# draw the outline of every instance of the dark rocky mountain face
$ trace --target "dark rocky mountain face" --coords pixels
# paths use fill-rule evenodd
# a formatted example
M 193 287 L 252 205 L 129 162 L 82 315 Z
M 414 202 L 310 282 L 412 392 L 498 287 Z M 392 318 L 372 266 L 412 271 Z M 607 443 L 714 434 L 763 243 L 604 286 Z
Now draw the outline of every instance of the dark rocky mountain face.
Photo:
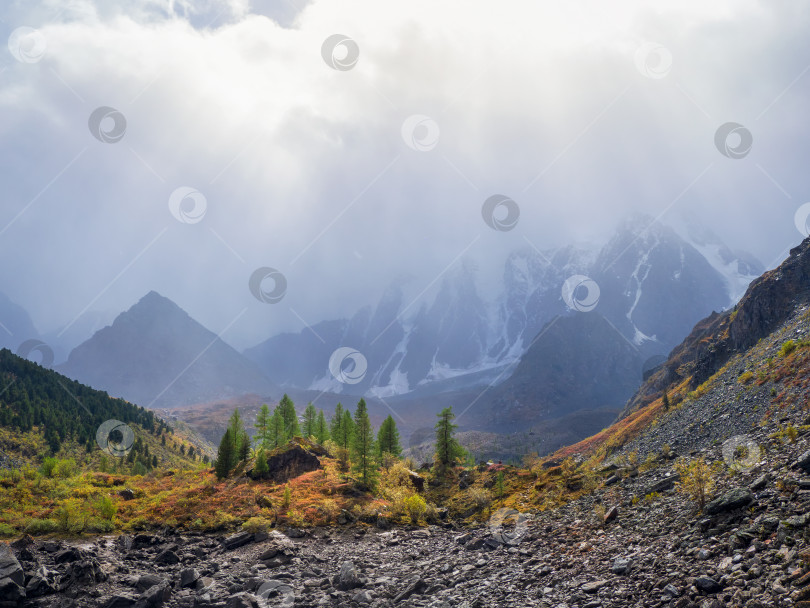
M 443 280 L 434 303 L 422 307 L 411 320 L 403 320 L 402 311 L 410 304 L 404 300 L 401 283 L 393 283 L 385 292 L 376 307 L 364 307 L 350 319 L 322 322 L 297 334 L 281 334 L 245 351 L 246 355 L 279 384 L 354 394 L 395 394 L 405 392 L 423 382 L 440 379 L 443 368 L 464 370 L 476 365 L 485 355 L 488 327 L 486 306 L 477 293 L 474 268 L 464 265 Z M 361 353 L 367 366 L 366 372 L 358 382 L 341 384 L 330 370 L 330 359 L 334 351 L 341 347 L 350 347 Z
M 625 402 L 634 393 L 640 382 L 643 357 L 639 350 L 617 331 L 615 327 L 596 311 L 555 318 L 543 329 L 521 359 L 511 377 L 492 389 L 487 399 L 482 400 L 492 428 L 503 431 L 516 431 L 534 427 L 543 421 L 562 417 L 582 409 L 610 408 Z
M 713 313 L 697 323 L 687 337 L 672 352 L 668 360 L 647 381 L 627 405 L 624 415 L 636 410 L 654 400 L 664 388 L 691 376 L 692 389 L 706 380 L 721 368 L 731 357 L 748 349 L 770 333 L 793 314 L 800 307 L 810 303 L 810 239 L 805 239 L 799 246 L 791 250 L 788 258 L 777 268 L 767 272 L 751 283 L 745 294 L 734 308 L 723 313 Z
M 58 368 L 60 372 L 93 387 L 144 406 L 171 407 L 254 392 L 266 395 L 278 393 L 274 385 L 248 360 L 194 320 L 174 303 L 154 292 L 150 292 L 129 310 L 118 316 L 111 326 L 104 328 L 72 351 L 67 362 Z
M 684 241 L 670 228 L 654 223 L 645 232 L 638 224 L 644 225 L 645 218 L 634 218 L 624 224 L 613 238 L 602 250 L 594 265 L 593 278 L 602 287 L 598 311 L 614 323 L 621 332 L 648 353 L 667 352 L 689 331 L 696 321 L 713 310 L 721 310 L 730 304 L 725 280 L 696 249 Z
M 484 386 L 491 380 L 484 372 L 516 363 L 537 334 L 552 319 L 571 310 L 562 296 L 562 285 L 574 275 L 592 278 L 599 290 L 595 309 L 646 356 L 667 354 L 701 317 L 731 305 L 730 295 L 740 284 L 746 284 L 757 261 L 730 251 L 712 235 L 684 238 L 646 215 L 627 219 L 607 244 L 599 250 L 570 246 L 544 251 L 527 248 L 514 251 L 506 260 L 501 283 L 493 300 L 482 297 L 475 267 L 465 263 L 444 277 L 435 299 L 417 309 L 403 299 L 402 283 L 395 283 L 387 290 L 376 307 L 364 307 L 351 319 L 326 321 L 299 333 L 278 335 L 244 352 L 275 382 L 292 387 L 388 397 L 419 390 L 440 381 L 463 376 L 472 380 L 479 374 Z M 351 347 L 363 355 L 369 368 L 362 380 L 354 384 L 340 384 L 329 371 L 330 355 L 340 347 Z M 634 382 L 640 377 L 634 369 L 631 377 Z

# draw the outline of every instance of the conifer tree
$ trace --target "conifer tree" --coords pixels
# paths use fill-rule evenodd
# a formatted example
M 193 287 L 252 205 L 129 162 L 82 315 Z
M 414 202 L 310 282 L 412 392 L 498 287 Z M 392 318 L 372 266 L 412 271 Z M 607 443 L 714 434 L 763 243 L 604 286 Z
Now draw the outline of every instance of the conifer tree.
M 260 477 L 268 473 L 269 468 L 268 467 L 267 457 L 263 447 L 259 447 L 257 451 L 256 458 L 256 464 L 254 469 L 254 473 Z
M 378 432 L 377 439 L 378 456 L 381 457 L 385 453 L 398 457 L 401 453 L 400 437 L 393 417 L 390 414 L 383 422 Z
M 353 435 L 354 437 L 355 424 L 350 411 L 347 409 L 343 411 L 339 438 L 335 439 L 339 446 L 347 450 L 351 448 Z
M 229 475 L 234 465 L 234 445 L 232 433 L 229 427 L 225 433 L 219 445 L 217 457 L 215 464 L 215 472 L 218 479 L 224 479 Z
M 306 407 L 303 418 L 303 426 L 302 431 L 305 438 L 316 435 L 316 431 L 317 411 L 314 405 L 310 402 Z
M 284 394 L 279 404 L 280 412 L 284 421 L 284 429 L 285 441 L 301 435 L 298 419 L 294 404 L 287 394 Z
M 282 446 L 286 441 L 285 435 L 284 420 L 279 407 L 277 406 L 274 410 L 273 414 L 270 420 L 269 432 L 270 448 L 276 448 Z
M 336 405 L 334 414 L 330 421 L 330 433 L 332 440 L 338 443 L 341 436 L 341 427 L 343 420 L 343 408 L 340 402 Z
M 357 405 L 354 416 L 354 435 L 352 443 L 351 456 L 354 472 L 366 488 L 373 489 L 376 473 L 376 460 L 374 450 L 374 437 L 365 401 L 361 398 Z
M 249 456 L 250 444 L 250 440 L 245 430 L 243 421 L 237 408 L 233 413 L 229 420 L 228 428 L 231 432 L 233 462 L 232 469 L 237 462 L 246 460 Z
M 454 433 L 457 427 L 453 422 L 455 416 L 452 411 L 452 406 L 443 409 L 438 415 L 439 420 L 435 426 L 436 434 L 436 452 L 435 459 L 438 466 L 442 468 L 450 466 L 455 464 L 458 458 L 463 458 L 466 452 L 454 437 Z
M 315 433 L 314 433 L 319 444 L 323 444 L 330 438 L 329 431 L 325 418 L 324 411 L 319 409 L 315 425 Z
M 263 404 L 258 412 L 256 422 L 254 425 L 257 430 L 254 439 L 258 447 L 266 449 L 270 448 L 271 446 L 270 423 L 272 415 L 267 404 Z

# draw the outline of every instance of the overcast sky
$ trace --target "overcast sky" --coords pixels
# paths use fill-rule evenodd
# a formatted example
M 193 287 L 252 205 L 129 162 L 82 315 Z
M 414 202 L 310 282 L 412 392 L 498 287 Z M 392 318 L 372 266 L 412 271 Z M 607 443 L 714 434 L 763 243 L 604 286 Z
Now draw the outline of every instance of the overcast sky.
M 0 55 L 0 290 L 27 309 L 42 332 L 66 325 L 84 310 L 123 310 L 154 288 L 237 347 L 251 345 L 276 332 L 351 313 L 378 298 L 391 278 L 408 273 L 417 294 L 465 257 L 484 268 L 499 268 L 506 251 L 529 244 L 541 249 L 574 241 L 601 240 L 626 212 L 639 209 L 668 222 L 690 214 L 707 223 L 732 247 L 746 248 L 772 267 L 786 248 L 801 241 L 794 214 L 810 197 L 808 95 L 810 88 L 810 21 L 806 4 L 785 0 L 503 2 L 456 1 L 148 0 L 14 0 L 0 8 L 0 33 L 10 44 Z M 249 290 L 250 275 L 261 267 L 276 268 L 286 279 L 287 291 L 278 303 L 261 303 Z M 481 217 L 485 200 L 498 193 L 514 200 L 521 214 L 513 230 L 494 230 Z M 724 139 L 728 157 L 716 145 L 716 131 L 728 121 L 742 125 Z

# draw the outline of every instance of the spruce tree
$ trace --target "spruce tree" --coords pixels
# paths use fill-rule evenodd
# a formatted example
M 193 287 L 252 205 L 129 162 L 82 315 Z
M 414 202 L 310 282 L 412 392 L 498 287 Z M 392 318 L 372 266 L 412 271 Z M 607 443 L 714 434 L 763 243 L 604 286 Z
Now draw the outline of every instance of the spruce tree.
M 218 479 L 224 479 L 229 475 L 234 465 L 234 445 L 232 433 L 229 427 L 225 433 L 219 445 L 217 457 L 215 464 L 215 472 Z
M 279 407 L 276 407 L 270 420 L 269 431 L 270 448 L 276 448 L 282 446 L 286 441 L 285 435 L 284 420 Z
M 378 454 L 381 458 L 385 452 L 398 457 L 401 453 L 400 437 L 393 417 L 390 414 L 383 422 L 378 432 L 377 439 Z
M 247 461 L 250 455 L 250 448 L 251 442 L 250 437 L 243 428 L 238 444 L 238 450 L 237 454 L 238 458 L 238 461 L 243 462 Z
M 246 460 L 249 456 L 250 444 L 250 440 L 245 430 L 243 421 L 239 413 L 238 409 L 235 409 L 229 420 L 228 428 L 231 432 L 230 436 L 232 443 L 233 467 L 237 462 Z
M 319 444 L 325 443 L 330 437 L 328 428 L 323 410 L 319 410 L 315 425 L 315 433 L 314 433 Z
M 341 436 L 341 427 L 343 420 L 343 408 L 341 403 L 339 402 L 336 406 L 334 414 L 331 419 L 330 424 L 330 433 L 332 440 L 338 443 Z
M 284 422 L 284 427 L 285 441 L 301 435 L 298 419 L 293 401 L 289 398 L 288 394 L 284 394 L 279 404 L 279 408 Z
M 458 458 L 463 458 L 466 452 L 454 437 L 454 433 L 457 426 L 452 422 L 455 417 L 451 407 L 444 408 L 438 415 L 439 420 L 435 426 L 436 434 L 436 453 L 435 457 L 437 465 L 442 468 L 450 466 L 455 464 Z
M 258 476 L 261 477 L 268 473 L 269 468 L 268 466 L 267 457 L 263 447 L 259 447 L 257 451 L 256 458 L 256 464 L 254 469 L 254 473 Z
M 256 421 L 254 425 L 257 431 L 254 439 L 258 447 L 266 449 L 270 448 L 271 446 L 270 423 L 272 415 L 267 404 L 263 404 L 258 412 Z
M 317 411 L 314 405 L 310 402 L 306 407 L 303 418 L 303 427 L 302 429 L 304 438 L 308 438 L 311 436 L 316 436 L 316 431 Z
M 339 446 L 348 450 L 351 446 L 355 428 L 355 424 L 350 411 L 347 409 L 343 411 L 339 437 L 335 439 Z
M 365 401 L 361 398 L 357 405 L 354 416 L 354 435 L 352 443 L 351 456 L 354 472 L 365 487 L 370 489 L 374 486 L 376 470 L 376 462 L 374 451 L 374 435 L 369 418 Z

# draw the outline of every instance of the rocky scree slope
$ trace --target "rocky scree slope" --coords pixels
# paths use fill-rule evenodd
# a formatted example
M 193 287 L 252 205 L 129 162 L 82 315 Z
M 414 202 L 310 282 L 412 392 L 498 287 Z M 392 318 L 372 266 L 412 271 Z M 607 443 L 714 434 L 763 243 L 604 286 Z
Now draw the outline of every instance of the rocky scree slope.
M 810 237 L 791 250 L 788 258 L 776 269 L 768 271 L 751 283 L 745 294 L 734 308 L 723 313 L 713 313 L 698 323 L 684 341 L 671 352 L 665 364 L 651 376 L 626 406 L 624 416 L 641 408 L 660 396 L 663 389 L 687 379 L 691 388 L 695 388 L 713 375 L 735 354 L 741 354 L 782 325 L 800 308 L 810 303 Z

